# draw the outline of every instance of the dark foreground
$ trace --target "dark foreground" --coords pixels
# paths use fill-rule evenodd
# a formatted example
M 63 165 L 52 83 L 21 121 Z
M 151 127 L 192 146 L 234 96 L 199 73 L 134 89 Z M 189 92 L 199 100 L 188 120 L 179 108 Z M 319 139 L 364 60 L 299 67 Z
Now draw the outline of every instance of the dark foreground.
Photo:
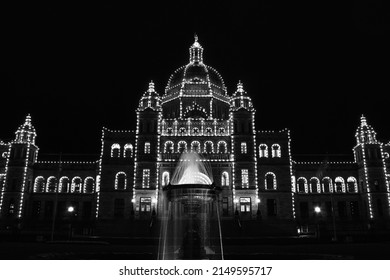
M 256 239 L 237 240 L 225 240 L 224 251 L 224 259 L 295 260 L 353 259 L 390 259 L 390 241 L 345 243 L 347 242 L 321 242 L 314 240 L 305 240 L 294 238 L 288 239 L 268 239 L 254 240 Z M 0 242 L 0 259 L 16 260 L 29 259 L 39 260 L 44 259 L 67 260 L 130 260 L 135 259 L 140 260 L 157 259 L 157 240 L 147 239 L 118 239 L 102 240 L 98 238 L 87 240 L 58 241 L 52 242 L 45 241 L 39 242 L 4 241 Z

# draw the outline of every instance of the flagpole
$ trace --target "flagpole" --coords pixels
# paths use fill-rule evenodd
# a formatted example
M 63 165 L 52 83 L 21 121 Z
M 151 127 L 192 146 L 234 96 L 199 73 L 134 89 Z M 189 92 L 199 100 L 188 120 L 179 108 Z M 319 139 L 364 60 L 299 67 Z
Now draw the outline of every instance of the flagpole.
M 53 213 L 52 221 L 51 236 L 50 240 L 53 241 L 54 241 L 55 222 L 56 221 L 58 202 L 58 197 L 60 181 L 61 168 L 62 168 L 61 164 L 62 158 L 62 154 L 60 151 L 59 160 L 59 164 L 58 169 L 57 180 L 56 193 L 54 206 Z
M 332 241 L 337 241 L 336 224 L 335 216 L 334 207 L 333 192 L 331 192 L 331 207 L 332 215 L 333 231 L 333 237 Z M 335 191 L 335 190 L 332 185 L 333 191 Z

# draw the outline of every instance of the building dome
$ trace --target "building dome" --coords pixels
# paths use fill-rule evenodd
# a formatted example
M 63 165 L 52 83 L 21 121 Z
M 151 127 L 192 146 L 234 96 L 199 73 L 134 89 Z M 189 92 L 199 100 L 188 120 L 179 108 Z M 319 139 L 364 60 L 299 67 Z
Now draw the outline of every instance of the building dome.
M 226 94 L 226 88 L 224 84 L 223 80 L 221 76 L 215 69 L 208 66 L 202 63 L 191 63 L 187 65 L 182 67 L 181 67 L 174 72 L 171 76 L 168 82 L 166 89 L 167 94 L 178 92 L 184 86 L 188 90 L 203 90 L 207 93 L 209 88 L 218 93 L 224 95 Z
M 170 77 L 165 91 L 166 95 L 170 95 L 181 92 L 185 95 L 207 95 L 215 93 L 221 95 L 226 95 L 226 88 L 221 75 L 213 68 L 203 63 L 203 47 L 199 44 L 197 36 L 195 36 L 195 41 L 189 50 L 190 54 L 190 61 L 188 64 L 177 69 Z
M 198 41 L 197 35 L 195 40 L 189 49 L 189 63 L 179 68 L 171 75 L 166 87 L 165 92 L 161 100 L 163 117 L 167 119 L 185 118 L 218 119 L 227 119 L 229 116 L 230 98 L 227 94 L 226 86 L 220 74 L 213 68 L 207 65 L 203 61 L 203 48 Z

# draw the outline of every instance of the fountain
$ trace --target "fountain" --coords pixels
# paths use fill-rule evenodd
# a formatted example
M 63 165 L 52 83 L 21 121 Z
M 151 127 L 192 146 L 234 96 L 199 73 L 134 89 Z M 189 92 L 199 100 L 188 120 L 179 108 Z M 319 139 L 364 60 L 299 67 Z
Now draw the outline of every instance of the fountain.
M 196 153 L 183 153 L 179 161 L 169 186 L 164 187 L 160 196 L 160 205 L 162 205 L 160 238 L 158 259 L 223 259 L 223 252 L 219 214 L 219 207 L 217 198 L 219 189 L 214 185 L 212 177 L 211 168 L 206 160 Z

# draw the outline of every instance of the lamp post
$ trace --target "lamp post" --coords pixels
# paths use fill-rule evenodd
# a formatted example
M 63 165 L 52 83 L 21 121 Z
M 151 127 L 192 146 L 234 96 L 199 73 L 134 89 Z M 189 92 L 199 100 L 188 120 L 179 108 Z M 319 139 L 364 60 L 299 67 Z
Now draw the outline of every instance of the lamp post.
M 69 225 L 69 229 L 68 240 L 70 241 L 72 237 L 72 221 L 73 213 L 75 209 L 73 206 L 69 206 L 67 209 L 68 215 L 69 213 L 70 220 Z
M 59 156 L 59 161 L 57 177 L 56 187 L 55 189 L 56 193 L 55 197 L 53 213 L 52 217 L 52 221 L 51 236 L 50 240 L 53 241 L 54 239 L 55 224 L 56 220 L 58 203 L 58 195 L 61 177 L 62 165 L 62 153 L 60 153 Z
M 261 220 L 261 215 L 260 206 L 260 202 L 261 202 L 259 198 L 256 199 L 257 205 L 257 219 L 260 220 Z
M 156 214 L 157 200 L 158 199 L 154 198 L 152 200 L 152 209 L 151 216 L 150 229 L 152 229 L 153 225 L 154 225 L 157 213 Z
M 331 202 L 332 221 L 333 229 L 333 236 L 332 241 L 336 242 L 337 240 L 336 222 L 335 217 L 334 205 L 333 194 L 333 190 L 330 194 Z
M 314 207 L 315 217 L 316 217 L 317 233 L 317 239 L 321 238 L 320 237 L 320 233 L 319 220 L 319 216 L 321 212 L 321 208 L 319 206 L 315 206 L 317 207 Z
M 135 214 L 135 212 L 134 208 L 136 200 L 133 198 L 131 201 L 131 211 L 130 216 L 133 221 Z
M 240 230 L 241 228 L 241 224 L 239 214 L 238 207 L 238 203 L 239 201 L 236 197 L 233 202 L 234 202 L 235 206 L 235 210 L 234 214 L 236 222 L 239 228 Z

